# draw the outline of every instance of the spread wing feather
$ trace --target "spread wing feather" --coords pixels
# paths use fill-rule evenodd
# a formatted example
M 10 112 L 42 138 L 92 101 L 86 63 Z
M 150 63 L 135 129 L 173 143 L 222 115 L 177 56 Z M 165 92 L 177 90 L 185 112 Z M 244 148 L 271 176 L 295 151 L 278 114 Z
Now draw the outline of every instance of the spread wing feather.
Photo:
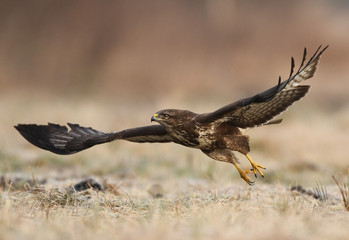
M 49 123 L 47 125 L 25 124 L 16 125 L 15 127 L 24 138 L 34 145 L 38 147 L 52 152 L 58 154 L 66 155 L 75 153 L 91 147 L 95 145 L 117 140 L 125 140 L 133 142 L 171 142 L 172 138 L 168 133 L 165 128 L 160 125 L 154 125 L 129 129 L 124 130 L 119 132 L 105 133 L 96 130 L 89 127 L 83 127 L 76 124 L 68 123 L 70 130 L 65 126 L 61 126 L 57 124 Z
M 302 61 L 300 66 L 296 73 L 292 75 L 294 71 L 294 59 L 291 57 L 291 70 L 289 78 L 282 82 L 280 77 L 277 85 L 263 92 L 251 97 L 240 100 L 225 106 L 213 112 L 200 115 L 198 118 L 201 123 L 216 122 L 228 122 L 235 126 L 242 128 L 252 127 L 266 124 L 276 116 L 284 111 L 296 101 L 303 97 L 308 91 L 310 87 L 308 86 L 301 86 L 299 83 L 312 77 L 317 69 L 321 54 L 327 49 L 328 45 L 320 51 L 321 45 L 305 65 L 307 52 L 305 48 L 304 51 Z

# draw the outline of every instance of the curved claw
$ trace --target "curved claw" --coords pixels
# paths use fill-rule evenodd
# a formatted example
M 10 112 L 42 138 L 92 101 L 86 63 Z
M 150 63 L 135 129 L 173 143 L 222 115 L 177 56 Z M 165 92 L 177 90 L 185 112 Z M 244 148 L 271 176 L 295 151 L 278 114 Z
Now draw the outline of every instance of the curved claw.
M 251 186 L 253 186 L 255 182 L 256 181 L 249 181 L 251 182 L 246 182 Z
M 240 172 L 240 176 L 248 185 L 253 186 L 255 182 L 256 181 L 251 181 L 251 179 L 247 176 L 245 172 L 242 172 L 242 175 Z
M 236 164 L 234 164 L 237 169 L 239 173 L 241 178 L 249 185 L 252 186 L 254 185 L 254 181 L 250 181 L 252 180 L 246 175 L 252 171 L 249 169 L 245 171 L 244 171 Z

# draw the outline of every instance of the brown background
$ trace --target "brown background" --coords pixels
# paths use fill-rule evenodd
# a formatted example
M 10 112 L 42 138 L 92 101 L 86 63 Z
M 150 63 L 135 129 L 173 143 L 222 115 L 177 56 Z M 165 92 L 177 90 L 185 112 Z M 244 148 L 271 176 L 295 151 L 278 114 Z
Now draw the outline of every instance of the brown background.
M 349 29 L 349 4 L 345 1 L 219 1 L 209 0 L 205 1 L 0 1 L 0 95 L 22 95 L 42 98 L 75 96 L 93 98 L 119 99 L 119 101 L 151 101 L 160 102 L 170 98 L 176 101 L 198 102 L 203 98 L 223 104 L 244 96 L 263 90 L 276 83 L 279 75 L 284 78 L 288 76 L 291 55 L 295 57 L 296 64 L 300 62 L 304 46 L 308 48 L 309 54 L 313 53 L 319 45 L 331 45 L 323 58 L 315 81 L 310 82 L 314 87 L 310 101 L 332 108 L 339 105 L 345 105 L 348 101 L 347 92 L 349 88 L 348 73 L 349 49 L 348 45 Z

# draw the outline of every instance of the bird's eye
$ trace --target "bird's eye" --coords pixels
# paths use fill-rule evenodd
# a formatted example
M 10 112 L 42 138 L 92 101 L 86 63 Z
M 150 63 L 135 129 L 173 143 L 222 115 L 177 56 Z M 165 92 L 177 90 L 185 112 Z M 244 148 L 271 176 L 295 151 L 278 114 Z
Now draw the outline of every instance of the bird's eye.
M 167 119 L 171 116 L 168 114 L 163 114 L 163 116 L 166 120 Z

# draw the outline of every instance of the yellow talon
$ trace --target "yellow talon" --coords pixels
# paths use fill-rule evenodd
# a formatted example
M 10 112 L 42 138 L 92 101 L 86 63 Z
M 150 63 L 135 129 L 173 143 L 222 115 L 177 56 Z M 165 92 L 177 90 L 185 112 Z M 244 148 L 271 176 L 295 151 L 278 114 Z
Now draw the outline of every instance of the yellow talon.
M 252 169 L 251 169 L 253 172 L 256 178 L 257 176 L 257 170 L 261 176 L 264 177 L 264 175 L 260 169 L 260 168 L 265 170 L 266 168 L 261 165 L 258 164 L 254 162 L 248 154 L 246 154 L 246 156 L 250 162 L 252 167 Z
M 252 171 L 249 169 L 245 171 L 244 171 L 239 167 L 237 163 L 233 163 L 236 168 L 238 171 L 240 175 L 240 176 L 247 184 L 252 185 L 254 184 L 254 182 L 250 180 L 250 178 L 246 175 Z

